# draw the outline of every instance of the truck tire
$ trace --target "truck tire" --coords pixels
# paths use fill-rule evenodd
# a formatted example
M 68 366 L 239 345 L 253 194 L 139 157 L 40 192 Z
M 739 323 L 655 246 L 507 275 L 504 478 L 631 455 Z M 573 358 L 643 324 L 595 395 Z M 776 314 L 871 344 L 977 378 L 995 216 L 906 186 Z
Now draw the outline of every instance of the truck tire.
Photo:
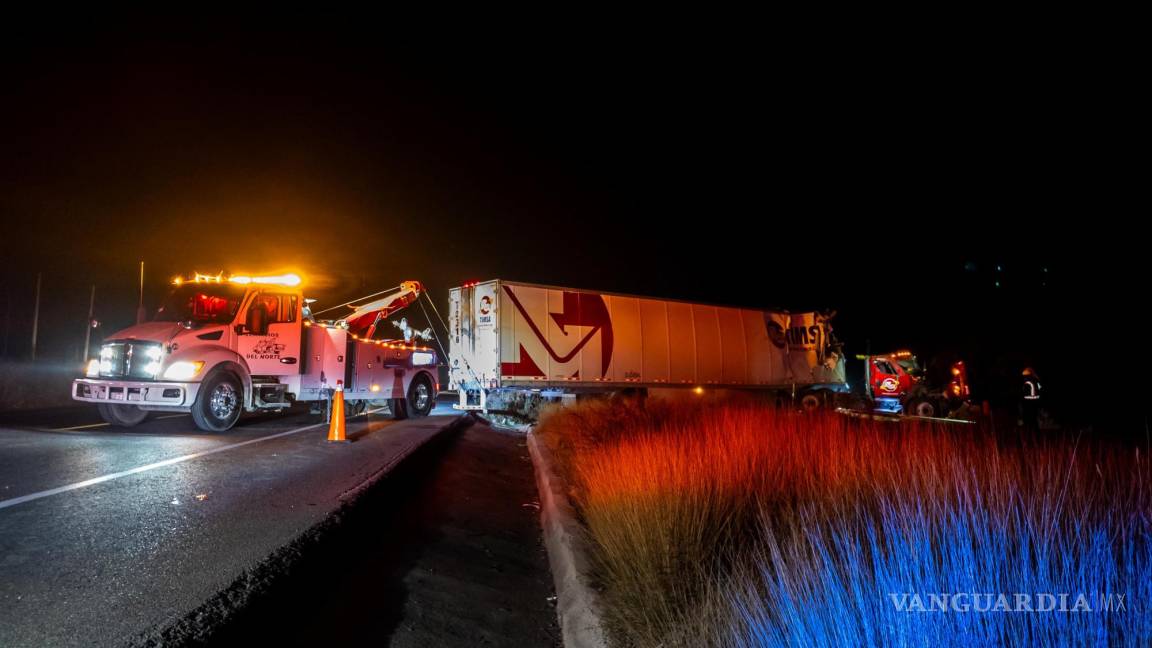
M 192 418 L 199 429 L 210 432 L 225 432 L 236 424 L 243 408 L 242 384 L 235 375 L 226 371 L 218 371 L 209 375 L 202 384 L 196 400 L 191 409 Z
M 107 404 L 99 403 L 97 408 L 101 418 L 112 426 L 119 427 L 132 427 L 144 421 L 148 416 L 148 412 L 140 409 L 139 406 L 119 404 Z
M 824 404 L 820 394 L 813 392 L 812 392 L 801 395 L 800 402 L 801 409 L 805 412 L 814 412 L 820 410 Z
M 939 409 L 933 401 L 925 398 L 917 398 L 910 401 L 906 407 L 906 414 L 914 416 L 934 418 L 939 415 Z
M 407 400 L 407 410 L 410 415 L 414 417 L 423 417 L 428 415 L 434 406 L 433 389 L 428 378 L 424 375 L 420 375 L 410 384 Z

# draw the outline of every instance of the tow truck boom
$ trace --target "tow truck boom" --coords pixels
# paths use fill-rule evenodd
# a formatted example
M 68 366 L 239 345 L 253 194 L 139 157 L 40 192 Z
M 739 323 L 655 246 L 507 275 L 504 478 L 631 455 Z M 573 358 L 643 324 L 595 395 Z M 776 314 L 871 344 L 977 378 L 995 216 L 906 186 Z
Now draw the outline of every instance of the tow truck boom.
M 354 335 L 368 339 L 372 339 L 380 322 L 402 309 L 415 302 L 423 292 L 423 285 L 417 281 L 403 281 L 397 293 L 357 306 L 350 306 L 355 311 L 343 320 L 344 325 Z

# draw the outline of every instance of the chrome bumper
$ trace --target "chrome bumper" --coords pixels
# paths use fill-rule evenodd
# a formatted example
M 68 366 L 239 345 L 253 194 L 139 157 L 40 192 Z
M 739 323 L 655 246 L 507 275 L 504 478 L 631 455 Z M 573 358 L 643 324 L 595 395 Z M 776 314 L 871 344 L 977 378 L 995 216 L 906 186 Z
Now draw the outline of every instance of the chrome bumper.
M 194 403 L 200 386 L 200 382 L 190 383 L 129 381 L 120 381 L 104 379 L 75 379 L 72 386 L 72 398 L 78 401 L 98 403 L 115 403 L 136 404 L 146 407 L 150 405 L 170 407 L 190 406 Z

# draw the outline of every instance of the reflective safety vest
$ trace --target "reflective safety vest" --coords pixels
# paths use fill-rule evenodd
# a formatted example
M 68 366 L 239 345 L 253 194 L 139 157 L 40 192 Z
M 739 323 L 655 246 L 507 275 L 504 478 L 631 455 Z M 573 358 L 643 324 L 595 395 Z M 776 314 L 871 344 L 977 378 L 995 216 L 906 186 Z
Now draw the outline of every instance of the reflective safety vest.
M 1038 381 L 1030 380 L 1026 380 L 1024 383 L 1024 393 L 1023 398 L 1026 400 L 1040 400 L 1040 395 L 1041 386 Z

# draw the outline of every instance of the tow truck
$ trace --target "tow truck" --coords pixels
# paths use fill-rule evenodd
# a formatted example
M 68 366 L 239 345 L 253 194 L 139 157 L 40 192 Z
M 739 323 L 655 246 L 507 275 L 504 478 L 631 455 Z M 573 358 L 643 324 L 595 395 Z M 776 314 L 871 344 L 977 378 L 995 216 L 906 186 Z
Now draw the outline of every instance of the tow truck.
M 300 401 L 323 406 L 340 386 L 352 412 L 363 411 L 369 404 L 386 408 L 395 419 L 429 414 L 437 396 L 437 353 L 419 342 L 431 335 L 405 327 L 402 339 L 377 339 L 383 321 L 425 294 L 419 281 L 405 281 L 401 285 L 342 305 L 352 311 L 336 321 L 315 319 L 297 274 L 261 276 L 195 274 L 190 278 L 179 278 L 151 320 L 112 333 L 101 345 L 98 357 L 89 361 L 85 377 L 72 382 L 73 399 L 96 404 L 101 417 L 112 426 L 129 427 L 143 422 L 151 412 L 189 412 L 200 430 L 219 433 L 234 427 L 242 412 L 281 411 Z
M 950 382 L 942 388 L 935 387 L 929 383 L 916 356 L 909 350 L 899 350 L 891 353 L 878 355 L 858 355 L 856 359 L 865 360 L 865 385 L 866 395 L 873 405 L 873 411 L 885 414 L 902 414 L 925 418 L 951 416 L 967 404 L 970 397 L 967 369 L 962 360 L 955 361 L 950 367 Z

